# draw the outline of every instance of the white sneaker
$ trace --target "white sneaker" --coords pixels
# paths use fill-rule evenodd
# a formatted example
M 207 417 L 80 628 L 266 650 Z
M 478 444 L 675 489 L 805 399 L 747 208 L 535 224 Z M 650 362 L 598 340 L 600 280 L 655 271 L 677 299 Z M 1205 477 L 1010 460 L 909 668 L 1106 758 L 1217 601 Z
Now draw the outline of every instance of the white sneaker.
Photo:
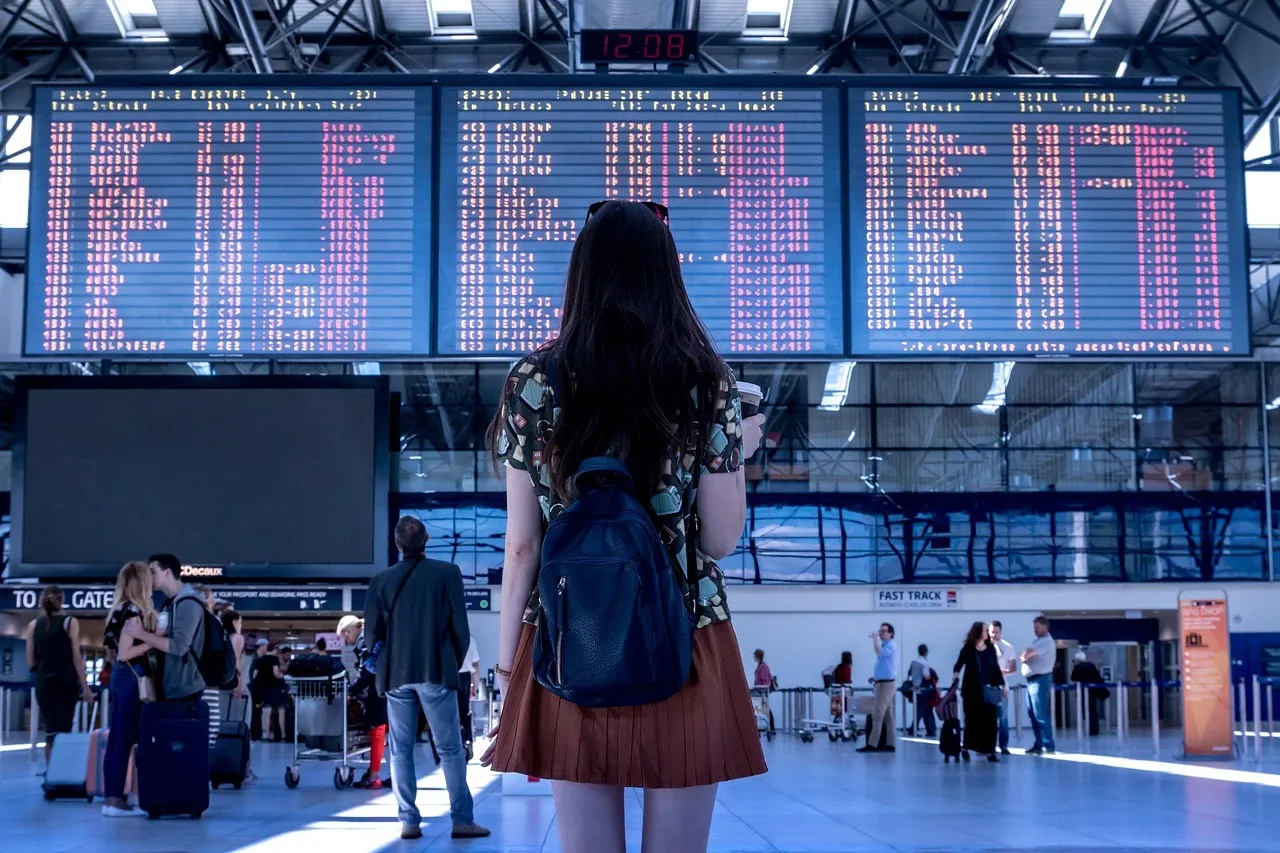
M 139 809 L 128 809 L 107 805 L 102 808 L 102 815 L 106 817 L 146 817 L 146 813 Z

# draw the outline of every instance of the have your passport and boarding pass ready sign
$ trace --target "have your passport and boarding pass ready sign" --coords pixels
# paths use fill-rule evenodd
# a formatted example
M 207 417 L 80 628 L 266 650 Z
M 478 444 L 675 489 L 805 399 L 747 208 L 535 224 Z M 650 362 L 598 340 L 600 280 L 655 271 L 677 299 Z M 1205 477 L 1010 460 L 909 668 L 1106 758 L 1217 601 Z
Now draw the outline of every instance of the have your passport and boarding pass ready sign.
M 875 610 L 958 610 L 960 605 L 958 588 L 927 587 L 919 588 L 894 587 L 875 590 Z

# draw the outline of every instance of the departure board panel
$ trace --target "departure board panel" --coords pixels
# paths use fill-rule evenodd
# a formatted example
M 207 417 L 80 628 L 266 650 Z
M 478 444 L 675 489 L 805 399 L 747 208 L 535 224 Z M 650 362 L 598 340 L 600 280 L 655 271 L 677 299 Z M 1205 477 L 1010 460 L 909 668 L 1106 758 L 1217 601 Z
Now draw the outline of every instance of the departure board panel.
M 25 350 L 28 355 L 134 358 L 263 356 L 300 357 L 427 353 L 430 344 L 430 87 L 305 86 L 250 77 L 251 85 L 214 86 L 46 87 L 37 88 Z
M 438 326 L 438 352 L 465 355 L 528 352 L 559 332 L 562 291 L 572 244 L 592 203 L 613 197 L 667 204 L 689 297 L 723 353 L 780 355 L 835 354 L 844 352 L 839 96 L 836 88 L 686 88 L 646 84 L 642 86 L 442 87 L 441 98 Z
M 1219 91 L 1132 89 L 996 89 L 887 87 L 850 90 L 853 354 L 947 356 L 1132 356 L 1245 354 L 1250 350 L 1238 106 L 1232 94 Z

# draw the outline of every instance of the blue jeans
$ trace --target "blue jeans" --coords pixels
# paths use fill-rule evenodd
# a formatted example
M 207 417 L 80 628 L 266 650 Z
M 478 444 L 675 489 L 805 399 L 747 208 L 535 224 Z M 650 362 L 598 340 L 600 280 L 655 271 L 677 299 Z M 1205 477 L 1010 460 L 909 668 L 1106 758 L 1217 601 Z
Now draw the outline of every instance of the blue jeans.
M 112 669 L 109 688 L 110 724 L 103 771 L 103 793 L 105 798 L 124 799 L 131 751 L 139 739 L 141 703 L 139 698 L 138 681 L 128 662 L 117 662 Z
M 1027 677 L 1028 709 L 1036 739 L 1035 748 L 1050 751 L 1055 749 L 1050 693 L 1053 688 L 1053 674 L 1045 674 Z
M 419 827 L 422 815 L 416 805 L 417 783 L 414 755 L 417 739 L 418 707 L 423 709 L 432 732 L 440 759 L 450 800 L 453 825 L 473 823 L 473 799 L 467 784 L 465 755 L 461 738 L 457 696 L 453 689 L 437 684 L 423 683 L 403 686 L 387 693 L 388 729 L 392 783 L 397 802 L 400 822 L 404 827 Z
M 1007 698 L 998 706 L 998 748 L 1004 750 L 1008 748 L 1010 736 L 1010 728 L 1008 715 L 1009 699 Z

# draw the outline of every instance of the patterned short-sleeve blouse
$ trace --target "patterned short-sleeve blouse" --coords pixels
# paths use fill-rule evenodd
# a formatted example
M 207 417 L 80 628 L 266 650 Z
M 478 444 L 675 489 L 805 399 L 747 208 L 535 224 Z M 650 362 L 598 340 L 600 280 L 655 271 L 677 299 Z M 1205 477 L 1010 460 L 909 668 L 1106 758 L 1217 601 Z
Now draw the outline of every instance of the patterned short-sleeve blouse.
M 544 453 L 547 436 L 559 420 L 560 410 L 544 367 L 549 352 L 541 349 L 520 361 L 510 373 L 503 394 L 496 451 L 499 459 L 509 468 L 529 473 L 541 508 L 544 526 L 564 508 L 565 500 L 553 493 L 551 472 Z M 686 520 L 697 498 L 692 486 L 694 453 L 673 454 L 665 467 L 661 486 L 651 499 L 660 534 L 682 579 L 687 578 Z M 702 474 L 737 471 L 741 465 L 742 445 L 740 398 L 731 373 L 726 365 L 715 406 L 715 415 L 709 437 L 701 453 Z M 698 627 L 730 620 L 723 576 L 717 564 L 696 546 Z M 537 596 L 536 587 L 523 621 L 530 624 L 536 623 Z

